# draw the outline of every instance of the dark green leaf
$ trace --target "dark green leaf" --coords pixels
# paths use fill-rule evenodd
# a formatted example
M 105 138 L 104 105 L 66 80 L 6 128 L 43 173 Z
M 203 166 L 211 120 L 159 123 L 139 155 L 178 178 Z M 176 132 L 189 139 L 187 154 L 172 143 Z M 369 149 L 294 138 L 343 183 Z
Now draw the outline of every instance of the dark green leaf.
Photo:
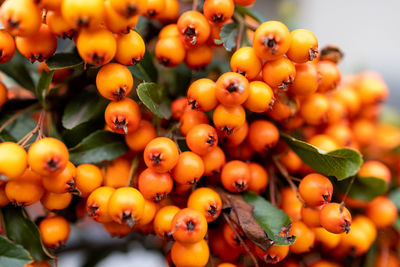
M 102 118 L 95 118 L 84 123 L 80 124 L 73 128 L 68 130 L 64 130 L 62 134 L 62 138 L 61 138 L 65 144 L 69 147 L 73 147 L 80 143 L 82 139 L 83 139 L 91 134 L 96 131 L 104 129 L 104 119 Z
M 235 7 L 235 11 L 239 13 L 244 16 L 245 15 L 246 15 L 252 18 L 258 22 L 261 23 L 267 20 L 264 15 L 260 12 L 256 10 L 249 9 L 243 6 L 236 4 Z
M 254 193 L 250 192 L 245 192 L 243 195 L 244 200 L 248 203 L 254 206 L 253 214 L 256 220 L 267 234 L 269 239 L 273 240 L 275 243 L 275 245 L 289 245 L 294 243 L 295 239 L 288 238 L 280 234 L 289 228 L 288 227 L 291 225 L 291 220 L 287 214 L 278 208 L 274 206 L 264 198 Z
M 137 89 L 137 94 L 139 98 L 143 103 L 152 113 L 158 117 L 163 118 L 169 119 L 171 116 L 171 112 L 167 104 L 162 98 L 162 92 L 158 85 L 154 83 L 150 83 L 144 82 L 139 85 Z
M 384 194 L 387 190 L 387 186 L 385 181 L 381 179 L 374 177 L 357 177 L 349 192 L 349 196 L 356 199 L 364 201 L 369 201 L 378 196 Z M 350 181 L 349 179 L 344 181 L 339 184 L 341 191 L 345 192 Z
M 77 164 L 90 163 L 99 163 L 108 160 L 112 160 L 128 151 L 128 147 L 126 145 L 124 140 L 124 136 L 118 134 L 103 130 L 98 130 L 85 138 L 76 146 L 70 150 L 70 159 L 73 163 Z
M 236 46 L 236 38 L 238 34 L 238 27 L 236 23 L 229 23 L 225 25 L 224 25 L 221 30 L 220 35 L 221 40 L 215 41 L 216 44 L 220 44 L 222 43 L 227 51 L 232 51 Z
M 47 250 L 44 246 L 41 240 L 40 232 L 37 227 L 30 219 L 23 209 L 19 207 L 14 207 L 9 205 L 2 208 L 2 211 L 4 219 L 4 223 L 7 235 L 10 239 L 21 245 L 31 253 L 32 257 L 40 261 L 48 260 L 55 257 Z
M 377 247 L 375 241 L 370 247 L 366 255 L 363 267 L 374 267 L 375 265 L 375 261 L 377 254 Z
M 26 64 L 29 62 L 18 53 L 16 53 L 13 58 L 9 62 L 2 64 L 0 64 L 0 71 L 2 72 L 11 78 L 17 83 L 24 88 L 34 93 L 35 91 L 35 86 L 32 78 L 30 74 L 28 65 Z
M 83 63 L 82 59 L 75 53 L 57 53 L 48 59 L 46 62 L 47 65 L 50 70 L 62 69 L 69 68 L 73 68 L 82 65 Z
M 13 244 L 11 241 L 4 236 L 0 235 L 0 266 L 4 266 L 23 267 L 27 264 L 33 261 L 32 260 L 32 259 L 27 251 L 20 245 Z
M 388 196 L 390 200 L 392 200 L 394 204 L 395 204 L 399 211 L 400 209 L 400 188 L 396 188 L 396 189 L 391 192 L 390 192 L 389 196 Z
M 151 54 L 146 49 L 146 51 L 142 60 L 137 64 L 133 66 L 128 66 L 129 69 L 134 77 L 147 82 L 157 82 L 157 78 L 158 74 L 153 62 L 153 58 Z
M 302 141 L 296 139 L 286 134 L 281 133 L 281 136 L 289 146 L 302 160 L 305 163 L 317 171 L 327 176 L 331 176 L 336 177 L 339 181 L 350 177 L 356 175 L 362 165 L 363 161 L 361 155 L 355 150 L 344 148 L 329 152 L 323 150 Z
M 89 92 L 85 91 L 80 94 L 72 99 L 67 105 L 65 109 L 63 114 L 62 121 L 63 126 L 67 129 L 71 129 L 94 118 L 100 114 L 104 114 L 104 112 L 107 102 L 104 98 L 100 97 L 96 92 Z
M 43 103 L 45 99 L 49 89 L 50 84 L 52 80 L 54 74 L 54 70 L 52 70 L 48 72 L 44 71 L 42 71 L 39 79 L 38 85 L 37 85 L 35 94 L 38 99 L 40 103 Z
M 28 112 L 20 116 L 12 122 L 1 132 L 0 133 L 1 138 L 8 141 L 14 141 L 14 142 L 19 140 L 23 137 L 29 132 L 35 128 L 36 124 L 36 123 L 30 116 L 30 112 Z M 12 115 L 4 114 L 0 115 L 0 125 L 3 125 L 6 121 L 12 117 Z

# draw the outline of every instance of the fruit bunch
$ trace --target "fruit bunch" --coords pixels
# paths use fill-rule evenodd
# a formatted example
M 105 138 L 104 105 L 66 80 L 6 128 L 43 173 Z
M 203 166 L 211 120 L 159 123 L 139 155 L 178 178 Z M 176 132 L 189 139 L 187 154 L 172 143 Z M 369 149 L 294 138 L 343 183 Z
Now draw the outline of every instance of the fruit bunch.
M 276 21 L 259 22 L 248 8 L 255 0 L 209 0 L 189 6 L 176 0 L 40 0 L 6 0 L 0 6 L 0 19 L 5 28 L 0 32 L 0 69 L 4 74 L 0 83 L 0 122 L 0 205 L 2 213 L 0 244 L 27 255 L 26 266 L 48 266 L 69 239 L 72 225 L 79 221 L 102 225 L 111 236 L 124 237 L 132 233 L 157 236 L 170 266 L 205 266 L 210 263 L 221 267 L 244 266 L 265 266 L 278 263 L 284 266 L 346 266 L 350 258 L 360 264 L 370 260 L 367 251 L 375 251 L 375 266 L 399 266 L 399 260 L 394 256 L 399 247 L 398 219 L 400 172 L 400 129 L 379 120 L 382 106 L 388 95 L 388 89 L 383 79 L 373 71 L 343 76 L 338 66 L 344 54 L 338 47 L 330 46 L 320 49 L 315 34 L 305 29 L 289 30 L 284 23 Z M 36 227 L 24 212 L 25 207 L 37 218 L 39 255 L 18 233 L 22 229 L 9 218 L 16 214 L 36 231 Z M 31 62 L 39 61 L 36 71 L 37 86 L 30 75 L 36 70 L 26 68 L 20 54 Z M 211 63 L 222 58 L 230 70 L 210 68 Z M 69 45 L 67 49 L 56 54 L 57 42 Z M 134 30 L 137 24 L 147 25 L 147 31 Z M 233 42 L 236 50 L 231 54 L 222 52 L 231 48 Z M 34 128 L 26 130 L 33 122 Z

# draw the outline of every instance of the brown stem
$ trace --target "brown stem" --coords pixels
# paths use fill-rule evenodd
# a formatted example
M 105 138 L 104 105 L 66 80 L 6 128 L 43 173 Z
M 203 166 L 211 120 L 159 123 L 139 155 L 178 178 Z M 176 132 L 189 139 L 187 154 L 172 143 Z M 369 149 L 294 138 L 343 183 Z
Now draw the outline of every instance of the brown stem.
M 276 206 L 276 186 L 276 177 L 273 166 L 271 164 L 268 168 L 268 173 L 270 181 L 269 189 L 271 204 L 274 206 Z
M 4 123 L 0 128 L 0 132 L 1 132 L 9 125 L 14 121 L 17 119 L 26 112 L 37 107 L 39 107 L 39 104 L 34 104 L 17 112 Z
M 133 178 L 138 168 L 139 164 L 139 154 L 136 154 L 131 163 L 131 166 L 129 176 L 129 183 L 127 183 L 131 186 L 133 186 Z
M 224 218 L 229 225 L 232 229 L 234 232 L 236 236 L 239 240 L 242 247 L 244 248 L 251 258 L 253 262 L 255 267 L 259 267 L 257 259 L 251 251 L 250 249 L 245 243 L 240 235 L 236 230 L 230 219 L 227 214 L 223 213 Z
M 356 176 L 353 176 L 351 179 L 349 184 L 347 188 L 343 198 L 340 204 L 340 210 L 342 213 L 343 208 L 345 204 L 345 201 L 353 184 L 355 180 Z
M 198 4 L 198 0 L 193 0 L 192 9 L 192 10 L 197 11 Z
M 279 161 L 276 157 L 273 157 L 273 161 L 275 165 L 278 169 L 281 174 L 286 180 L 293 191 L 295 192 L 296 196 L 300 202 L 301 202 L 304 207 L 308 207 L 307 206 L 303 200 L 301 198 L 299 194 L 297 186 L 294 184 L 293 180 L 294 176 L 293 178 L 289 173 Z
M 238 37 L 237 35 L 236 46 L 236 50 L 238 50 L 241 46 L 242 41 L 242 37 L 245 25 L 242 21 L 239 24 Z
M 38 133 L 39 131 L 37 140 L 42 139 L 44 136 L 42 128 L 43 128 L 43 124 L 45 116 L 46 113 L 43 109 L 40 114 L 38 122 L 35 128 L 31 131 L 24 137 L 16 143 L 23 147 L 27 144 L 32 137 L 36 134 L 37 131 Z

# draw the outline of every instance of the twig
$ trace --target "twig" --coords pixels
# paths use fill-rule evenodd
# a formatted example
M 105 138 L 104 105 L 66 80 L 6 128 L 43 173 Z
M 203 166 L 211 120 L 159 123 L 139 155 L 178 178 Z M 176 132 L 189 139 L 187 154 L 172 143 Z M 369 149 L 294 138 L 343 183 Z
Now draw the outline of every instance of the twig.
M 301 198 L 299 194 L 297 186 L 294 184 L 293 179 L 293 178 L 279 161 L 276 157 L 273 157 L 273 161 L 275 165 L 278 169 L 281 174 L 286 180 L 293 191 L 295 192 L 296 196 L 300 202 L 301 202 L 304 207 L 308 207 L 307 206 L 303 200 Z
M 139 154 L 136 154 L 131 163 L 131 166 L 129 176 L 129 183 L 127 183 L 131 186 L 133 186 L 133 178 L 138 168 L 139 164 Z
M 270 181 L 269 189 L 271 204 L 274 206 L 276 206 L 276 193 L 275 195 L 276 187 L 275 189 L 276 183 L 276 178 L 273 166 L 271 164 L 268 168 L 268 173 Z
M 353 176 L 351 179 L 349 184 L 347 188 L 343 198 L 340 205 L 340 210 L 342 213 L 343 208 L 345 204 L 345 201 L 348 195 L 353 184 L 355 180 L 356 176 Z
M 224 218 L 229 225 L 231 227 L 234 232 L 236 236 L 239 240 L 242 247 L 244 248 L 251 258 L 253 262 L 255 267 L 259 267 L 258 262 L 256 258 L 249 248 L 243 240 L 242 238 L 236 230 L 234 226 L 230 220 L 230 219 L 227 214 L 223 213 Z
M 239 24 L 243 24 L 246 28 L 252 30 L 252 31 L 256 31 L 258 27 L 256 26 L 254 26 L 246 22 L 245 18 L 240 15 L 239 13 L 235 12 L 233 15 L 233 19 L 239 23 Z
M 197 11 L 198 5 L 198 0 L 193 0 L 192 9 L 192 10 Z
M 37 140 L 42 139 L 44 136 L 42 128 L 43 128 L 43 124 L 45 116 L 46 113 L 43 109 L 40 114 L 38 122 L 35 128 L 31 131 L 25 136 L 20 140 L 16 143 L 23 147 L 27 144 L 32 137 L 37 133 L 35 132 L 39 132 L 38 135 Z
M 26 112 L 37 107 L 39 107 L 39 104 L 36 104 L 29 106 L 17 112 L 4 123 L 0 128 L 0 132 L 1 132 L 9 125 L 15 120 L 25 113 Z
M 236 50 L 238 50 L 241 46 L 243 36 L 244 26 L 245 28 L 245 23 L 242 22 L 244 21 L 240 21 L 239 23 L 239 27 L 238 34 L 236 42 Z

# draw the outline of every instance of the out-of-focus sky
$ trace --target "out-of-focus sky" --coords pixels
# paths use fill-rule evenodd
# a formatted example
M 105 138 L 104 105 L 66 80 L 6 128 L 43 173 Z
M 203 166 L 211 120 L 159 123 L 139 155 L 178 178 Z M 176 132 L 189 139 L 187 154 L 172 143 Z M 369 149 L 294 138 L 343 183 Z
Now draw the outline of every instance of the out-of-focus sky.
M 381 74 L 390 87 L 390 94 L 389 103 L 400 111 L 400 88 L 400 0 L 394 0 L 309 0 L 258 0 L 255 7 L 265 15 L 268 20 L 280 20 L 285 19 L 290 29 L 302 28 L 310 30 L 318 37 L 320 47 L 329 44 L 335 44 L 342 48 L 345 54 L 345 58 L 339 65 L 343 73 L 350 73 L 362 70 L 375 70 Z

